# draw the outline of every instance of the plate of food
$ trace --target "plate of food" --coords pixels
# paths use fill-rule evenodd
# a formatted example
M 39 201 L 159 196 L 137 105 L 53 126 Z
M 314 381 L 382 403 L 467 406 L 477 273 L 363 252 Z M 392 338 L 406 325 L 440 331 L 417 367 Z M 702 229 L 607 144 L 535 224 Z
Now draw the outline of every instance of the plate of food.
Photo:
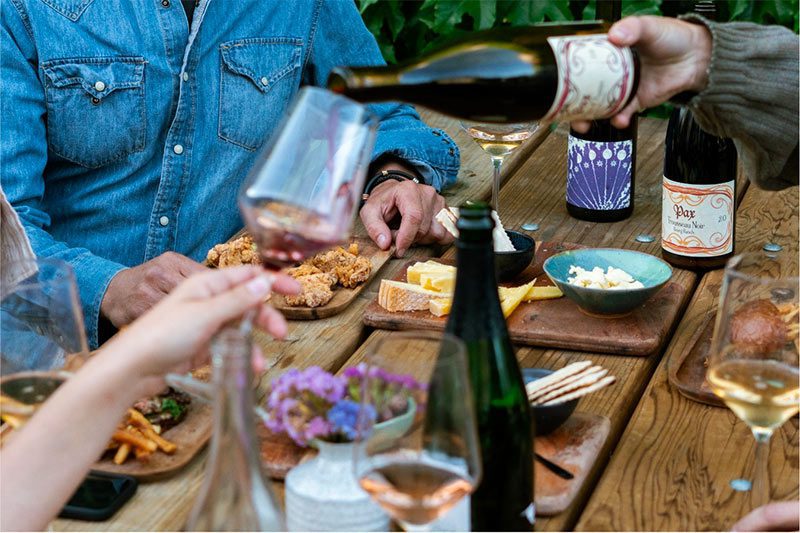
M 368 283 L 392 256 L 395 249 L 382 250 L 368 238 L 355 237 L 346 245 L 336 247 L 320 253 L 284 271 L 301 283 L 302 292 L 294 296 L 272 295 L 272 304 L 289 319 L 308 320 L 330 317 L 342 311 L 361 293 Z M 261 263 L 252 237 L 245 233 L 224 244 L 217 245 L 208 252 L 206 263 L 209 267 L 220 268 L 249 264 L 257 265 Z
M 165 478 L 184 467 L 209 441 L 212 431 L 212 406 L 193 400 L 188 394 L 169 388 L 161 394 L 138 401 L 128 410 L 115 431 L 102 458 L 92 466 L 92 470 L 129 475 L 143 481 L 151 481 Z

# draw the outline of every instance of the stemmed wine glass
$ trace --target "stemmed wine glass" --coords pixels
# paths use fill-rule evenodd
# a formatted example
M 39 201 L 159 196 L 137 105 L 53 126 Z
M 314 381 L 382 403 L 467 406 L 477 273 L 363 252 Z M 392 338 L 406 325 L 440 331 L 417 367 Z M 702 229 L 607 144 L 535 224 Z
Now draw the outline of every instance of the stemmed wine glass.
M 0 292 L 0 409 L 9 421 L 20 423 L 31 415 L 70 375 L 82 365 L 88 355 L 88 350 L 75 276 L 69 264 L 59 259 L 39 258 L 3 264 L 3 269 L 20 274 L 14 279 L 5 279 Z
M 348 239 L 360 199 L 377 129 L 377 120 L 365 107 L 342 96 L 314 87 L 305 87 L 299 93 L 283 123 L 252 169 L 239 193 L 239 205 L 249 231 L 256 243 L 264 264 L 271 269 L 286 267 Z
M 493 165 L 492 208 L 499 214 L 499 193 L 501 168 L 505 158 L 535 133 L 539 126 L 538 122 L 513 123 L 509 124 L 481 123 L 470 123 L 460 122 L 462 129 L 486 152 L 490 155 Z
M 238 197 L 240 209 L 266 268 L 275 271 L 292 265 L 348 239 L 360 200 L 377 130 L 378 120 L 362 105 L 347 98 L 316 87 L 304 87 L 299 92 L 279 127 L 262 152 L 242 185 Z M 210 386 L 187 375 L 167 374 L 166 379 L 168 384 L 201 399 L 210 400 L 212 393 Z M 240 321 L 240 331 L 250 333 L 253 318 L 252 311 Z M 260 416 L 267 416 L 261 408 L 255 408 Z
M 752 507 L 767 503 L 769 495 L 768 466 L 768 451 L 770 438 L 775 430 L 796 413 L 800 407 L 800 375 L 798 367 L 798 301 L 800 290 L 796 262 L 760 253 L 738 255 L 730 260 L 725 268 L 709 361 L 707 379 L 712 389 L 740 419 L 749 426 L 756 440 L 756 455 L 753 473 Z
M 381 507 L 407 530 L 424 530 L 435 520 L 454 507 L 463 497 L 472 493 L 481 479 L 482 466 L 463 343 L 453 336 L 431 332 L 405 332 L 391 334 L 366 353 L 366 377 L 362 383 L 360 416 L 354 458 L 354 473 L 360 484 Z M 407 407 L 416 410 L 412 424 L 402 425 L 402 417 L 386 422 L 380 418 L 388 402 L 396 401 L 386 397 L 385 389 L 378 385 L 388 373 L 414 379 L 419 384 Z M 382 422 L 380 428 L 376 428 L 376 422 Z

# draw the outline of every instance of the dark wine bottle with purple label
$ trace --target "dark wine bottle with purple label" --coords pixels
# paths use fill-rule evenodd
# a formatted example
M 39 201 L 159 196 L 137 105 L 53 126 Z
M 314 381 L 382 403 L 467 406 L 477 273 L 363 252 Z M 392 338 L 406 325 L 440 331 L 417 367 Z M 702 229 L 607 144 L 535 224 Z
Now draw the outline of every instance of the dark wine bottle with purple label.
M 637 125 L 637 118 L 635 114 L 628 127 L 624 129 L 618 129 L 611 125 L 610 120 L 597 120 L 592 122 L 589 130 L 584 135 L 571 129 L 568 141 L 568 157 L 566 205 L 570 215 L 578 219 L 596 222 L 612 222 L 629 218 L 633 211 L 634 197 Z

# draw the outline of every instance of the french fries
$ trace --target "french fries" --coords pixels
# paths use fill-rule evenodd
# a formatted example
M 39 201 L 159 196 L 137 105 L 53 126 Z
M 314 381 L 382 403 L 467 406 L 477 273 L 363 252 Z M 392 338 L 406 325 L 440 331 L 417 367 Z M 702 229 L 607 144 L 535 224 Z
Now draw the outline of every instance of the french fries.
M 165 439 L 159 434 L 160 430 L 153 426 L 141 412 L 131 407 L 113 434 L 111 439 L 106 447 L 107 452 L 114 451 L 112 460 L 116 465 L 121 465 L 132 455 L 139 461 L 144 462 L 148 461 L 152 455 L 158 451 L 168 454 L 174 454 L 178 448 L 176 444 Z M 23 426 L 29 417 L 22 414 L 22 409 L 5 409 L 9 407 L 18 407 L 16 401 L 6 397 L 2 397 L 2 412 L 0 412 L 0 418 L 5 425 L 2 435 L 3 442 L 9 433 Z
M 156 429 L 143 414 L 135 409 L 130 408 L 127 413 L 126 418 L 122 421 L 113 435 L 108 450 L 116 449 L 113 461 L 116 465 L 123 464 L 131 454 L 140 462 L 146 462 L 159 450 L 167 454 L 173 454 L 177 449 L 177 445 L 161 437 Z

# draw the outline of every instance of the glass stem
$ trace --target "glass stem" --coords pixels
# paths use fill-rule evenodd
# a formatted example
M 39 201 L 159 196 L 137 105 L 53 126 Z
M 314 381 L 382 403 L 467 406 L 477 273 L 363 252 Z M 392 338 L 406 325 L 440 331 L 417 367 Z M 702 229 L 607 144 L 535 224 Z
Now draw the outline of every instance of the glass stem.
M 751 504 L 753 509 L 768 503 L 770 494 L 769 471 L 769 444 L 772 432 L 768 430 L 758 429 L 753 429 L 752 431 L 756 441 L 755 457 L 753 473 L 753 485 L 751 495 Z
M 499 214 L 499 198 L 500 178 L 501 170 L 504 158 L 502 157 L 492 157 L 493 169 L 492 200 L 491 206 Z

